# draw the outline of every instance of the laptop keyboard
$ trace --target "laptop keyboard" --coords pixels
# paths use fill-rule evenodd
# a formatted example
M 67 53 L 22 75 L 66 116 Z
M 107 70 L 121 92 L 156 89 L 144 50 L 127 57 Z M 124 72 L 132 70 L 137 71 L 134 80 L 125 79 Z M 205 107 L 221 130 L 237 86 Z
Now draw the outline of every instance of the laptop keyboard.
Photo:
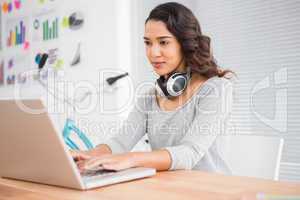
M 82 173 L 81 174 L 82 177 L 87 178 L 92 178 L 102 176 L 106 175 L 105 176 L 114 174 L 118 171 L 112 170 L 108 170 L 102 169 L 100 170 L 87 170 Z

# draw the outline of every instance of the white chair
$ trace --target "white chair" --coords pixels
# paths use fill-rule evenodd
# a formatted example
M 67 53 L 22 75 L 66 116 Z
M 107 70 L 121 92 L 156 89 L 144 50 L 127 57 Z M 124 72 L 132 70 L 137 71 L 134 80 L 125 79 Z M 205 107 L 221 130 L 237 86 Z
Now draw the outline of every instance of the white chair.
M 278 180 L 279 171 L 281 156 L 284 140 L 278 137 L 272 137 L 252 135 L 233 135 L 229 136 L 225 136 L 228 143 L 227 144 L 225 155 L 234 175 L 242 176 L 255 177 L 269 179 Z

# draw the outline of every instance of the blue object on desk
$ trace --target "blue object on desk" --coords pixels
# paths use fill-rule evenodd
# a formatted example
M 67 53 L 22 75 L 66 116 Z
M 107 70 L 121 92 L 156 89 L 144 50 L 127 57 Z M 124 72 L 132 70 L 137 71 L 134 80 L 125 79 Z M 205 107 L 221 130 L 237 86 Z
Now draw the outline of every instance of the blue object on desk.
M 63 137 L 65 142 L 71 149 L 76 150 L 80 150 L 80 149 L 77 144 L 73 142 L 70 138 L 71 133 L 74 131 L 84 144 L 88 150 L 94 148 L 93 145 L 83 132 L 78 128 L 75 125 L 74 121 L 70 119 L 67 119 L 64 128 L 63 133 Z

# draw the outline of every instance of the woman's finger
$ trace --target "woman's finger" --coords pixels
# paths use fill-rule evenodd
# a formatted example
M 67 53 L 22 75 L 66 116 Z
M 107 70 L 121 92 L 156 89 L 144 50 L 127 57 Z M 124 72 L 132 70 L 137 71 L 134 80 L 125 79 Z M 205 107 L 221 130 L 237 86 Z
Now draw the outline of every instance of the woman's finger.
M 84 170 L 84 168 L 83 168 L 85 161 L 79 161 L 76 163 L 78 168 L 81 174 Z
M 76 162 L 77 166 L 79 169 L 83 169 L 85 162 L 86 161 L 81 160 L 83 161 L 80 161 Z
M 79 159 L 84 160 L 90 159 L 92 157 L 84 153 L 81 153 L 77 156 L 79 156 Z
M 84 169 L 90 170 L 91 169 L 96 169 L 100 167 L 102 167 L 102 165 L 108 163 L 113 162 L 110 159 L 106 158 L 93 158 L 84 163 Z
M 111 164 L 105 164 L 101 165 L 103 166 L 103 169 L 109 170 L 113 170 L 118 171 L 123 169 L 120 165 L 119 163 L 113 163 Z
M 70 153 L 73 158 L 77 156 L 78 152 L 77 154 L 77 151 L 73 150 L 69 150 Z
M 86 160 L 91 158 L 92 157 L 83 152 L 74 150 L 70 150 L 71 155 L 74 160 L 77 161 L 82 160 Z

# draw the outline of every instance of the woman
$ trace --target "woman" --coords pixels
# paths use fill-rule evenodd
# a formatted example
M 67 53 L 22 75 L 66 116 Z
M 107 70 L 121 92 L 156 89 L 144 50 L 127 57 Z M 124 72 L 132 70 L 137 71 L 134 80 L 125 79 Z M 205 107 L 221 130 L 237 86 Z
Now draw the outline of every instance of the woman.
M 232 71 L 219 69 L 213 58 L 210 49 L 210 39 L 202 34 L 198 21 L 189 9 L 179 3 L 165 3 L 154 8 L 146 20 L 144 38 L 147 56 L 155 71 L 160 77 L 156 83 L 156 87 L 144 96 L 139 98 L 119 134 L 105 143 L 97 146 L 94 150 L 83 152 L 73 152 L 74 158 L 80 161 L 78 165 L 80 169 L 100 167 L 113 170 L 119 170 L 134 167 L 151 167 L 157 170 L 195 169 L 225 173 L 231 173 L 223 156 L 223 140 L 219 136 L 227 131 L 222 127 L 227 125 L 227 121 L 231 99 L 231 84 L 224 76 Z M 142 137 L 147 132 L 152 150 L 151 152 L 129 152 Z

